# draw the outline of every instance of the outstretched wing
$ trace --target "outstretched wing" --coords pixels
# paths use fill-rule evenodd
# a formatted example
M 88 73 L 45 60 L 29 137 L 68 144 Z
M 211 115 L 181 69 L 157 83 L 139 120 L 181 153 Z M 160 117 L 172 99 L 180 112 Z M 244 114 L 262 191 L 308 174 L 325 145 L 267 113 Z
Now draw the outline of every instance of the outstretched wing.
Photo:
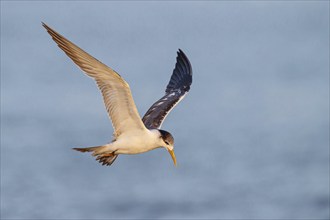
M 144 116 L 142 120 L 146 127 L 150 129 L 158 129 L 161 127 L 162 123 L 171 110 L 175 107 L 175 105 L 179 103 L 189 91 L 192 83 L 192 68 L 190 63 L 187 57 L 180 48 L 177 54 L 176 63 L 175 68 L 165 91 L 165 95 L 151 106 Z
M 89 76 L 95 80 L 102 94 L 105 105 L 114 128 L 114 136 L 117 137 L 122 133 L 132 130 L 139 129 L 146 129 L 139 115 L 128 84 L 119 74 L 90 55 L 68 40 L 64 37 L 53 30 L 50 27 L 43 23 L 43 25 L 56 43 L 73 61 L 76 64 Z

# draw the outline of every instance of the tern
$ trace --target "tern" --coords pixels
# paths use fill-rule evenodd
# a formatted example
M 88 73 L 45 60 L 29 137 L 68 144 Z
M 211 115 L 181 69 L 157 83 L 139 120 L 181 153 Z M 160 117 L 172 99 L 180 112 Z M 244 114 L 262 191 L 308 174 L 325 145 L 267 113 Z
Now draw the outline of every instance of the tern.
M 174 152 L 174 138 L 169 132 L 160 129 L 164 120 L 169 113 L 185 96 L 189 92 L 192 81 L 192 68 L 189 60 L 182 50 L 178 49 L 176 60 L 176 64 L 168 84 L 165 91 L 165 95 L 153 104 L 146 113 L 142 119 L 139 114 L 133 99 L 129 85 L 118 73 L 95 58 L 55 31 L 44 23 L 42 23 L 43 26 L 51 36 L 56 43 L 77 66 L 90 77 L 94 79 L 103 96 L 103 100 L 114 130 L 113 135 L 113 139 L 110 143 L 100 146 L 81 148 L 72 148 L 81 152 L 91 152 L 94 157 L 103 165 L 109 166 L 115 161 L 119 154 L 137 154 L 146 152 L 154 149 L 163 147 L 168 151 L 171 156 L 175 166 L 177 164 Z

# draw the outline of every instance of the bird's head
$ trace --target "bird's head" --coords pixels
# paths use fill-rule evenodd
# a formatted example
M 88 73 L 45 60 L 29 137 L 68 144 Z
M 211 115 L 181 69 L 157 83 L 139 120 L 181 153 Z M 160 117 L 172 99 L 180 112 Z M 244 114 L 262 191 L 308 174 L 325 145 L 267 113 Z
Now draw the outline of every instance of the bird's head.
M 163 130 L 159 130 L 160 134 L 161 134 L 160 136 L 162 147 L 164 147 L 170 154 L 173 160 L 175 167 L 176 165 L 176 158 L 174 152 L 174 139 L 172 135 L 168 132 Z

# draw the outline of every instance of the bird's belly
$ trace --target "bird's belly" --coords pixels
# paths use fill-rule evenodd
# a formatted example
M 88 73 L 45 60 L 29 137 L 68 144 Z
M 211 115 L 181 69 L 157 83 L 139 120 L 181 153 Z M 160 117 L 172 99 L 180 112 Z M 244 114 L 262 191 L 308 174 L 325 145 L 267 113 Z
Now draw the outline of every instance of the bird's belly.
M 137 154 L 146 152 L 159 147 L 159 146 L 156 145 L 156 141 L 154 137 L 147 134 L 138 134 L 134 135 L 131 135 L 120 138 L 116 141 L 114 143 L 117 149 L 116 152 L 118 154 Z
M 140 145 L 142 146 L 133 146 L 127 147 L 125 146 L 121 148 L 116 151 L 117 154 L 137 154 L 144 153 L 151 150 L 155 149 L 157 147 L 152 147 L 144 145 Z

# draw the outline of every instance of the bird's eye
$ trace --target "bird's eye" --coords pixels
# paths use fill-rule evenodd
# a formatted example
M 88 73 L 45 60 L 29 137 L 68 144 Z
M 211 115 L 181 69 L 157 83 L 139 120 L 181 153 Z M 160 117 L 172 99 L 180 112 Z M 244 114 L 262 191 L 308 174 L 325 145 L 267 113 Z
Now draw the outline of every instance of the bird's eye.
M 168 145 L 170 144 L 166 141 L 165 140 L 166 145 Z

